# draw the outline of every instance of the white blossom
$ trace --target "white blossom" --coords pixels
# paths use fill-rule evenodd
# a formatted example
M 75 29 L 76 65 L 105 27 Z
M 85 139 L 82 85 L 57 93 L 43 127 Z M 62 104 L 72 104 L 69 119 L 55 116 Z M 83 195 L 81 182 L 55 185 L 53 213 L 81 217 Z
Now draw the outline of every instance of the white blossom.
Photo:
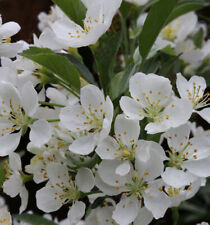
M 58 40 L 63 43 L 66 47 L 72 47 L 76 48 L 93 44 L 95 44 L 100 37 L 108 30 L 111 24 L 113 17 L 120 6 L 122 0 L 100 0 L 86 1 L 82 1 L 87 9 L 86 17 L 84 20 L 84 28 L 69 19 L 65 18 L 64 19 L 56 20 L 51 26 Z
M 93 85 L 87 85 L 81 89 L 81 93 L 80 98 L 81 106 L 79 103 L 71 106 L 68 106 L 62 109 L 60 114 L 61 126 L 73 132 L 80 132 L 81 136 L 75 139 L 69 147 L 70 151 L 76 154 L 87 155 L 93 151 L 95 146 L 101 142 L 109 133 L 111 126 L 113 114 L 113 106 L 111 101 L 109 97 L 105 98 L 103 92 Z
M 17 196 L 18 195 L 20 195 L 21 199 L 21 206 L 19 210 L 20 214 L 21 213 L 26 209 L 28 202 L 28 192 L 25 187 L 21 173 L 22 172 L 22 168 L 20 156 L 16 153 L 11 153 L 9 156 L 9 167 L 7 170 L 7 179 L 3 184 L 3 191 L 8 195 L 13 198 Z
M 132 98 L 123 96 L 120 101 L 120 105 L 123 111 L 129 118 L 134 119 L 141 120 L 147 117 L 149 122 L 144 129 L 151 134 L 162 132 L 167 130 L 171 127 L 176 127 L 183 124 L 187 122 L 191 115 L 192 111 L 192 105 L 187 100 L 183 99 L 179 99 L 173 95 L 172 87 L 168 79 L 154 74 L 150 74 L 146 75 L 142 73 L 137 73 L 130 79 L 129 88 L 130 93 Z

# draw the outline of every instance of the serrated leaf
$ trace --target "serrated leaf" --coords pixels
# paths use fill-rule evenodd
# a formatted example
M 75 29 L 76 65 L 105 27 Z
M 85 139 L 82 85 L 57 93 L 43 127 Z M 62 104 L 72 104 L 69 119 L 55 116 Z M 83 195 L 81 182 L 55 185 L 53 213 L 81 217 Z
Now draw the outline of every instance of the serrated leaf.
M 110 81 L 113 76 L 113 72 L 115 63 L 116 62 L 115 58 L 120 46 L 122 38 L 122 33 L 120 32 L 116 33 L 112 32 L 106 32 L 99 41 L 99 46 L 95 49 L 94 53 L 98 72 L 102 87 L 105 93 L 107 92 Z
M 209 5 L 210 5 L 210 3 L 205 2 L 207 1 L 197 0 L 186 0 L 182 1 L 178 4 L 177 5 L 173 10 L 171 14 L 167 20 L 166 23 L 167 24 L 176 18 L 189 12 L 198 10 Z
M 20 215 L 14 215 L 14 218 L 17 220 L 22 221 L 28 223 L 32 225 L 59 225 L 54 222 L 42 217 L 38 215 L 32 214 L 28 214 L 24 213 Z
M 83 26 L 83 20 L 84 20 L 86 16 L 86 12 L 87 10 L 85 6 L 84 5 L 81 0 L 53 0 L 64 12 L 70 19 L 81 26 Z
M 51 50 L 46 48 L 44 48 L 30 47 L 29 49 L 24 51 L 21 55 L 29 59 L 30 59 L 46 68 L 50 72 L 55 74 L 63 80 L 64 80 L 67 85 L 69 85 L 75 90 L 79 92 L 80 88 L 80 82 L 79 73 L 78 71 L 73 64 L 70 63 L 68 59 L 64 56 L 58 55 Z
M 178 0 L 160 0 L 155 4 L 154 4 L 149 13 L 143 26 L 142 31 L 139 37 L 139 50 L 141 55 L 144 60 L 147 56 L 154 43 L 160 32 L 164 26 L 168 18 L 172 12 Z

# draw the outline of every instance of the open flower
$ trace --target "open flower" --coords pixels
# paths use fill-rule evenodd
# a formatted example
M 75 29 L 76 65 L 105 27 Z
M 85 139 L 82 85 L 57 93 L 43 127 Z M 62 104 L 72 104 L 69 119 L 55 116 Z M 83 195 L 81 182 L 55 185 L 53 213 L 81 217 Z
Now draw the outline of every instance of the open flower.
M 43 120 L 38 120 L 33 123 L 33 116 L 38 108 L 38 97 L 33 85 L 29 82 L 23 85 L 22 89 L 18 90 L 15 86 L 10 83 L 1 81 L 0 84 L 0 146 L 1 144 L 0 156 L 5 156 L 14 151 L 17 147 L 20 141 L 21 136 L 24 135 L 29 125 L 31 129 L 30 136 L 30 140 L 34 142 L 37 145 L 42 145 L 50 136 L 50 131 L 49 126 L 47 122 Z
M 51 26 L 57 38 L 61 41 L 68 47 L 72 47 L 76 48 L 93 44 L 95 44 L 100 37 L 108 30 L 111 24 L 113 17 L 120 6 L 122 0 L 100 0 L 86 1 L 82 1 L 87 9 L 86 17 L 84 20 L 84 28 L 69 19 L 66 18 L 58 20 L 54 23 Z
M 79 103 L 74 105 L 68 106 L 62 109 L 60 114 L 61 126 L 73 132 L 80 132 L 81 136 L 75 139 L 71 145 L 69 146 L 69 150 L 74 153 L 83 155 L 87 155 L 93 151 L 95 146 L 101 142 L 109 133 L 111 126 L 112 119 L 113 115 L 113 106 L 111 101 L 108 96 L 105 101 L 103 92 L 93 85 L 87 85 L 81 89 L 81 98 L 80 96 L 81 106 Z
M 20 51 L 24 48 L 23 47 L 22 43 L 10 43 L 11 41 L 11 36 L 12 36 L 19 32 L 20 28 L 20 27 L 17 23 L 13 22 L 9 22 L 2 24 L 2 18 L 0 14 L 0 58 L 1 56 L 10 57 L 14 57 L 18 54 L 16 53 Z
M 177 88 L 182 99 L 188 100 L 192 105 L 195 113 L 196 112 L 198 114 L 209 123 L 210 123 L 210 108 L 205 108 L 208 106 L 210 106 L 209 101 L 209 93 L 204 94 L 204 92 L 206 88 L 206 82 L 204 78 L 199 76 L 192 76 L 188 82 L 180 73 L 178 74 L 177 75 L 177 83 L 176 81 Z
M 147 116 L 149 124 L 145 128 L 148 133 L 152 134 L 165 131 L 172 127 L 176 127 L 187 122 L 191 115 L 192 111 L 192 107 L 191 103 L 184 99 L 180 99 L 176 98 L 173 94 L 172 87 L 168 79 L 154 74 L 150 74 L 146 75 L 142 73 L 136 73 L 130 80 L 129 86 L 129 90 L 132 98 L 123 96 L 120 101 L 120 105 L 123 111 L 129 118 L 134 119 L 141 120 Z
M 177 18 L 163 28 L 159 36 L 159 38 L 165 40 L 176 43 L 183 41 L 192 33 L 193 33 L 195 28 L 197 24 L 197 20 L 198 20 L 196 15 L 194 12 L 190 12 Z
M 16 153 L 11 153 L 9 156 L 9 168 L 7 168 L 7 173 L 6 175 L 7 179 L 3 184 L 3 191 L 8 195 L 13 198 L 17 196 L 19 194 L 21 198 L 21 206 L 19 212 L 21 213 L 26 209 L 28 201 L 28 192 L 25 187 L 21 173 L 22 171 L 21 161 L 20 156 Z
M 122 161 L 127 160 L 133 161 L 135 158 L 135 150 L 138 146 L 137 142 L 140 132 L 140 128 L 138 120 L 133 120 L 126 117 L 125 115 L 121 114 L 116 117 L 115 124 L 115 133 L 114 138 L 110 136 L 109 136 L 102 141 L 99 145 L 96 150 L 97 154 L 103 159 L 109 159 L 107 160 L 117 159 Z
M 168 150 L 170 160 L 169 163 L 173 168 L 167 168 L 165 172 L 163 173 L 162 177 L 165 183 L 174 187 L 179 188 L 190 185 L 195 179 L 195 177 L 205 178 L 210 175 L 210 152 L 209 150 L 210 146 L 210 142 L 207 136 L 196 136 L 189 139 L 190 131 L 190 127 L 187 125 L 183 125 L 179 127 L 171 129 L 164 134 L 167 140 L 169 148 L 169 152 Z
M 59 164 L 61 163 L 51 162 L 53 163 L 48 163 L 46 171 L 48 176 L 49 180 L 45 187 L 39 190 L 36 194 L 37 204 L 38 208 L 46 212 L 52 212 L 58 210 L 62 205 L 71 203 L 75 204 L 80 197 L 81 192 L 89 192 L 94 186 L 94 177 L 91 170 L 87 168 L 80 168 L 74 180 L 69 174 L 69 172 L 66 166 Z
M 125 192 L 122 197 L 121 201 L 117 204 L 112 217 L 118 224 L 123 225 L 127 225 L 136 220 L 139 222 L 144 218 L 149 223 L 153 217 L 158 218 L 164 216 L 166 210 L 169 206 L 170 202 L 166 194 L 160 188 L 156 188 L 157 184 L 161 178 L 157 182 L 155 179 L 160 176 L 163 171 L 164 166 L 163 162 L 166 158 L 163 149 L 156 143 L 148 141 L 141 141 L 139 151 L 136 151 L 135 156 L 135 170 L 131 167 L 130 173 L 128 173 L 124 176 L 118 173 L 118 169 L 119 163 L 117 160 L 103 160 L 98 169 L 98 177 L 96 177 L 96 184 L 105 194 L 112 195 L 117 195 L 116 191 L 119 191 L 119 193 Z M 142 208 L 142 200 L 144 200 L 145 208 Z

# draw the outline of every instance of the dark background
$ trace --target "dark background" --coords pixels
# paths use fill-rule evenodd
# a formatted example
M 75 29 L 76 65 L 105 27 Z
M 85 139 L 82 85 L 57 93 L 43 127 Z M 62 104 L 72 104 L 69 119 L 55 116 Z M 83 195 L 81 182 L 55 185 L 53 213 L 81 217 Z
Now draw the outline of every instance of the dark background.
M 21 31 L 17 34 L 13 40 L 24 40 L 30 42 L 31 42 L 32 38 L 32 33 L 34 33 L 38 34 L 39 32 L 37 26 L 38 22 L 37 15 L 42 11 L 49 11 L 50 7 L 51 4 L 52 6 L 52 1 L 50 0 L 0 0 L 0 14 L 2 14 L 3 22 L 14 21 L 18 23 L 21 27 Z

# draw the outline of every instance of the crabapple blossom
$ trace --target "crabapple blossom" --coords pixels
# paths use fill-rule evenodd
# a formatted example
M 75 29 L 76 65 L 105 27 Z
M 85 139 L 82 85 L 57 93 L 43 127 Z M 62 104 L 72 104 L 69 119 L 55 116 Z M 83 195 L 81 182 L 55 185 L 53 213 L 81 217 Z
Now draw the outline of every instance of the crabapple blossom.
M 16 153 L 11 153 L 9 156 L 9 164 L 7 170 L 7 179 L 3 184 L 3 191 L 8 195 L 13 198 L 19 194 L 21 198 L 21 205 L 19 211 L 21 213 L 26 209 L 28 202 L 28 191 L 27 191 L 23 181 L 22 174 L 22 168 L 20 156 Z
M 0 58 L 1 56 L 10 57 L 14 57 L 18 54 L 17 53 L 22 51 L 23 49 L 23 43 L 19 42 L 15 43 L 10 43 L 11 41 L 11 36 L 12 36 L 19 32 L 20 28 L 19 24 L 18 24 L 15 22 L 8 22 L 3 24 L 1 14 L 0 16 Z
M 38 208 L 46 212 L 50 212 L 58 210 L 63 204 L 73 203 L 74 208 L 78 206 L 74 206 L 79 198 L 80 198 L 81 192 L 89 192 L 94 186 L 95 180 L 94 182 L 94 177 L 91 170 L 87 168 L 81 169 L 80 168 L 74 181 L 70 175 L 67 167 L 61 164 L 54 162 L 48 164 L 46 169 L 49 180 L 45 187 L 39 190 L 36 194 L 37 204 Z M 80 207 L 84 208 L 82 204 L 78 203 Z M 82 179 L 85 179 L 86 183 L 82 182 Z
M 28 125 L 31 129 L 30 136 L 30 140 L 34 142 L 37 145 L 41 145 L 46 142 L 47 142 L 50 136 L 50 131 L 49 126 L 47 122 L 43 120 L 38 120 L 33 123 L 33 116 L 36 112 L 39 106 L 37 93 L 30 82 L 25 83 L 22 89 L 18 90 L 15 86 L 10 83 L 2 81 L 0 84 L 0 123 L 1 135 L 0 140 L 1 148 L 0 155 L 5 156 L 14 151 L 17 147 L 20 141 L 21 136 L 27 131 Z
M 61 109 L 60 118 L 61 122 L 61 126 L 73 132 L 80 132 L 81 136 L 75 139 L 71 145 L 70 144 L 69 149 L 72 153 L 83 155 L 87 155 L 93 151 L 95 146 L 101 142 L 109 133 L 111 126 L 113 114 L 113 106 L 111 101 L 109 97 L 105 98 L 103 93 L 100 89 L 93 85 L 86 85 L 85 87 L 81 88 L 81 92 L 80 99 L 81 104 L 78 103 Z
M 191 103 L 184 99 L 179 99 L 174 96 L 170 82 L 168 79 L 154 74 L 150 74 L 146 75 L 142 73 L 137 73 L 130 79 L 129 86 L 129 90 L 132 97 L 123 96 L 120 101 L 120 105 L 123 111 L 129 118 L 134 119 L 141 120 L 147 117 L 149 122 L 144 129 L 151 134 L 162 132 L 167 130 L 171 127 L 176 127 L 183 124 L 187 122 L 190 117 L 192 113 L 192 107 Z
M 117 190 L 121 192 L 125 192 L 119 203 L 117 204 L 112 217 L 117 223 L 124 225 L 129 224 L 134 221 L 137 217 L 140 222 L 141 217 L 145 215 L 142 211 L 148 211 L 146 221 L 151 221 L 153 217 L 158 218 L 164 216 L 165 212 L 170 205 L 170 201 L 165 193 L 160 188 L 158 189 L 154 187 L 155 179 L 160 176 L 164 169 L 163 162 L 166 158 L 165 154 L 162 148 L 156 143 L 148 141 L 142 141 L 139 143 L 140 147 L 139 149 L 135 154 L 135 170 L 131 167 L 131 172 L 123 176 L 117 173 L 119 162 L 115 160 L 103 160 L 98 168 L 98 176 L 101 178 L 96 180 L 96 184 L 105 194 L 107 189 L 109 196 L 113 189 L 113 195 L 116 194 L 114 190 Z M 146 209 L 141 208 L 142 199 L 144 199 L 144 202 Z M 100 179 L 104 182 L 105 185 L 103 187 L 103 183 L 100 183 Z
M 100 37 L 108 30 L 111 24 L 113 18 L 116 12 L 121 4 L 122 0 L 99 0 L 87 1 L 83 0 L 84 5 L 87 9 L 86 17 L 84 20 L 84 27 L 82 27 L 71 20 L 67 18 L 60 19 L 55 21 L 51 26 L 51 27 L 55 34 L 59 42 L 63 42 L 65 44 L 66 48 L 71 47 L 76 48 L 93 44 L 95 44 Z
M 172 128 L 164 134 L 164 135 L 167 140 L 169 148 L 169 152 L 168 150 L 170 160 L 169 164 L 173 167 L 168 167 L 162 175 L 163 180 L 169 185 L 174 186 L 172 187 L 178 188 L 183 187 L 189 185 L 196 177 L 205 178 L 209 176 L 210 166 L 209 168 L 210 162 L 210 153 L 209 149 L 210 147 L 210 143 L 208 137 L 204 136 L 196 136 L 189 139 L 190 131 L 190 127 L 187 125 L 183 125 L 177 128 Z
M 209 97 L 209 93 L 204 94 L 206 87 L 206 82 L 204 78 L 199 76 L 192 76 L 188 82 L 185 77 L 180 74 L 177 74 L 177 83 L 176 81 L 177 88 L 182 99 L 185 99 L 189 101 L 193 106 L 193 111 L 197 113 L 198 114 L 209 123 L 210 123 L 210 108 L 207 108 L 205 107 L 210 105 L 209 103 L 208 105 Z

